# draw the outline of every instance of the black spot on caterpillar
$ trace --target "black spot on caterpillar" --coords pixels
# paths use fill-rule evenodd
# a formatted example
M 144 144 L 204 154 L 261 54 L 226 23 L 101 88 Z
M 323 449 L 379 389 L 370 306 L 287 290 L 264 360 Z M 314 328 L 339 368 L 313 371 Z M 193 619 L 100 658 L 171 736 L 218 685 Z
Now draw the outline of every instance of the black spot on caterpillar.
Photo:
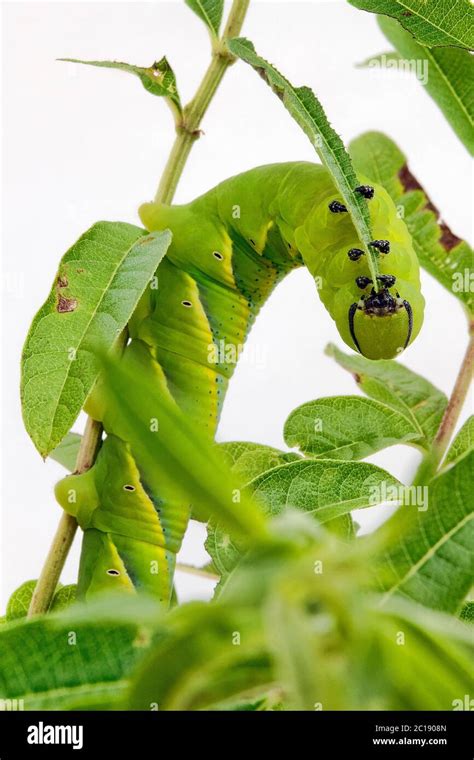
M 385 275 L 379 275 L 378 274 L 377 279 L 384 287 L 388 287 L 388 288 L 392 287 L 395 283 L 397 278 L 393 275 L 387 274 Z
M 331 212 L 334 213 L 342 213 L 347 212 L 347 207 L 343 204 L 336 200 L 333 200 L 333 201 L 329 203 L 328 207 Z
M 390 244 L 388 240 L 375 240 L 370 242 L 370 246 L 377 249 L 382 253 L 387 254 L 390 252 Z
M 353 248 L 348 251 L 348 256 L 351 261 L 357 261 L 361 258 L 360 257 L 364 255 L 364 251 L 360 249 L 356 248 Z
M 360 276 L 355 279 L 357 286 L 361 289 L 365 289 L 368 285 L 372 283 L 372 279 L 370 277 L 364 276 Z
M 374 189 L 372 186 L 366 185 L 361 185 L 355 188 L 355 192 L 358 193 L 368 200 L 373 198 L 374 194 Z

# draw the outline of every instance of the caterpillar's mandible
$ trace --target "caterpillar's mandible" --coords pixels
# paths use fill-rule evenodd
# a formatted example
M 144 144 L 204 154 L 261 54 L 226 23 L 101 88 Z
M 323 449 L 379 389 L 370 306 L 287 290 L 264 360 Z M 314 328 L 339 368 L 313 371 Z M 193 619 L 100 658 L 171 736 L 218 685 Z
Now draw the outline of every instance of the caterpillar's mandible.
M 157 272 L 157 287 L 148 288 L 129 325 L 130 341 L 121 360 L 137 359 L 164 394 L 168 394 L 202 428 L 214 435 L 223 399 L 240 350 L 257 313 L 277 283 L 293 268 L 305 265 L 316 280 L 321 298 L 337 326 L 343 341 L 370 359 L 394 358 L 415 338 L 422 325 L 424 301 L 420 291 L 419 266 L 408 231 L 386 191 L 366 179 L 356 190 L 368 200 L 374 236 L 373 249 L 377 251 L 380 274 L 376 283 L 371 280 L 367 261 L 350 218 L 326 169 L 306 162 L 262 166 L 226 181 L 188 205 L 176 206 L 148 203 L 140 208 L 141 219 L 148 230 L 172 229 L 173 241 Z M 117 437 L 114 409 L 107 406 L 98 384 L 85 409 L 103 424 L 108 436 L 92 469 L 83 475 L 72 475 L 57 484 L 57 497 L 63 508 L 75 515 L 85 531 L 78 590 L 83 595 L 109 587 L 143 587 L 168 603 L 171 594 L 175 555 L 181 543 L 189 515 L 189 505 L 182 505 L 171 484 L 157 494 L 149 492 L 126 442 Z

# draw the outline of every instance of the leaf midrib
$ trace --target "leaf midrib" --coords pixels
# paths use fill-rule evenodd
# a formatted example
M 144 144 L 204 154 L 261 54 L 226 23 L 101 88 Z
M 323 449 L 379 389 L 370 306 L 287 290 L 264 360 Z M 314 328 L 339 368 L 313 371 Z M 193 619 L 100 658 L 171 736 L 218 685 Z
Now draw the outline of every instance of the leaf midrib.
M 419 12 L 411 6 L 406 4 L 403 0 L 398 0 L 400 6 L 401 6 L 417 17 L 437 30 L 446 36 L 458 43 L 456 47 L 460 45 L 466 49 L 464 44 L 461 39 L 458 38 L 453 35 L 447 30 L 444 29 L 438 25 L 429 18 L 424 16 Z M 406 30 L 406 28 L 402 23 L 402 27 L 403 25 Z M 419 44 L 424 44 L 420 42 Z
M 206 21 L 205 22 L 214 35 L 218 34 L 217 33 L 216 29 L 206 9 L 205 9 L 201 0 L 194 0 L 199 7 Z
M 332 157 L 342 176 L 342 183 L 348 198 L 350 198 L 352 189 L 347 181 L 343 166 L 335 154 L 333 149 L 329 144 L 324 134 L 317 128 L 317 133 L 322 139 L 328 151 Z M 359 231 L 364 234 L 362 238 L 367 247 L 371 237 L 371 232 L 357 204 L 354 204 L 353 210 L 357 210 L 357 215 L 361 229 Z M 314 123 L 311 115 L 297 93 L 297 89 L 288 83 L 290 90 L 294 95 L 296 99 L 306 116 L 310 121 L 310 127 Z M 368 249 L 370 257 L 372 255 L 370 249 Z M 317 152 L 319 153 L 316 146 L 315 147 Z M 315 131 L 313 126 L 312 132 Z M 338 180 L 341 181 L 341 176 Z
M 471 520 L 474 518 L 474 511 L 464 516 L 463 519 L 458 522 L 431 547 L 428 550 L 409 570 L 396 584 L 394 584 L 384 596 L 383 603 L 389 599 L 396 591 L 419 571 L 431 558 L 437 554 L 438 550 Z
M 305 471 L 310 468 L 316 466 L 320 467 L 324 461 L 333 465 L 337 469 L 341 469 L 345 465 L 359 466 L 363 463 L 340 460 L 324 459 L 316 459 L 312 460 L 302 460 L 302 462 L 293 462 L 276 467 L 266 473 L 262 476 L 258 476 L 247 485 L 253 487 L 253 493 L 258 500 L 258 490 L 262 484 L 266 482 L 268 478 L 273 477 L 276 469 L 291 467 L 296 464 L 301 465 L 303 461 L 305 465 L 301 470 Z M 312 514 L 341 505 L 344 506 L 358 503 L 363 497 L 359 496 L 352 499 L 340 500 L 326 504 L 317 506 L 313 509 L 309 510 L 302 507 L 295 507 L 295 505 L 288 502 L 289 494 L 290 489 L 294 480 L 293 478 L 285 490 L 285 498 L 284 507 L 293 507 L 300 510 L 304 509 L 305 513 Z M 352 509 L 365 508 L 364 506 L 354 506 Z M 368 503 L 365 507 L 377 506 Z M 261 477 L 262 479 L 257 483 L 254 482 Z M 399 482 L 394 479 L 394 483 Z M 395 503 L 393 501 L 388 503 Z
M 92 693 L 96 690 L 102 690 L 105 694 L 109 691 L 113 692 L 120 688 L 125 689 L 129 683 L 127 679 L 122 678 L 116 680 L 95 682 L 42 690 L 38 691 L 24 692 L 14 695 L 3 696 L 2 699 L 7 700 L 18 700 L 23 699 L 26 703 L 29 698 L 32 700 L 49 699 L 54 699 L 76 695 L 80 696 Z
M 443 68 L 441 63 L 435 56 L 435 52 L 428 48 L 427 51 L 427 58 L 434 63 L 435 67 L 438 71 L 440 76 L 444 81 L 459 105 L 461 111 L 465 116 L 472 128 L 474 125 L 474 121 L 466 107 L 462 98 L 458 94 L 454 88 L 449 77 Z

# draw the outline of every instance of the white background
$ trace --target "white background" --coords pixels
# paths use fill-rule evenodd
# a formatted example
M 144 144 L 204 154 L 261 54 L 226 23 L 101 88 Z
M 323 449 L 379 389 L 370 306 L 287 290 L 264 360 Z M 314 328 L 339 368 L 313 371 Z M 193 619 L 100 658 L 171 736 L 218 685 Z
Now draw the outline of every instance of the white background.
M 20 351 L 32 317 L 47 296 L 60 257 L 85 229 L 99 219 L 137 222 L 136 207 L 153 195 L 174 135 L 171 118 L 164 102 L 145 93 L 137 79 L 124 73 L 56 62 L 54 58 L 115 59 L 148 66 L 165 53 L 174 67 L 184 102 L 193 94 L 210 57 L 206 28 L 181 1 L 145 3 L 108 2 L 8 3 L 3 6 L 3 218 L 4 222 L 3 439 L 2 608 L 10 592 L 24 580 L 37 577 L 60 514 L 51 490 L 63 471 L 53 462 L 42 462 L 22 426 L 18 391 Z M 330 2 L 252 2 L 244 30 L 262 54 L 277 65 L 293 83 L 311 85 L 323 103 L 329 118 L 346 142 L 367 129 L 382 130 L 395 139 L 409 158 L 411 168 L 458 235 L 471 237 L 472 177 L 468 155 L 417 80 L 391 70 L 382 74 L 355 68 L 354 64 L 389 48 L 373 17 L 337 0 Z M 250 440 L 283 447 L 282 427 L 287 414 L 297 405 L 320 396 L 357 392 L 351 377 L 322 353 L 328 341 L 342 345 L 335 328 L 318 299 L 310 276 L 304 270 L 291 274 L 266 305 L 251 336 L 248 351 L 264 352 L 264 365 L 242 362 L 231 385 L 219 431 L 219 440 Z M 230 69 L 203 123 L 205 136 L 195 145 L 175 200 L 185 202 L 233 174 L 266 162 L 316 159 L 311 145 L 261 79 L 241 62 Z M 402 361 L 449 393 L 466 345 L 465 317 L 454 298 L 426 275 L 422 275 L 427 309 L 423 331 Z M 420 458 L 414 449 L 397 446 L 371 458 L 408 483 Z M 205 560 L 202 527 L 193 526 L 184 544 L 181 560 L 197 563 Z M 182 599 L 209 594 L 209 583 L 178 573 L 178 589 Z M 74 582 L 80 544 L 77 539 L 62 578 Z M 357 516 L 366 528 L 382 519 L 383 509 Z

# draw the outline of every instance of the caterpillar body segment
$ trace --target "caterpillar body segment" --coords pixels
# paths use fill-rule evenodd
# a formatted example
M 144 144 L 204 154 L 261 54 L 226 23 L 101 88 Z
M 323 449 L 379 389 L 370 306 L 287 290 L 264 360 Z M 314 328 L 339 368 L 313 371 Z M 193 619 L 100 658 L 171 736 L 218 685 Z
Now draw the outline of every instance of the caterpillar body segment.
M 139 212 L 147 229 L 172 229 L 174 238 L 167 258 L 186 268 L 199 278 L 215 278 L 234 292 L 234 299 L 244 293 L 261 300 L 264 290 L 250 291 L 251 281 L 241 273 L 249 253 L 257 253 L 263 265 L 277 264 L 280 276 L 291 269 L 305 264 L 316 280 L 321 299 L 336 323 L 342 338 L 350 347 L 373 359 L 393 358 L 401 353 L 417 335 L 422 325 L 424 301 L 420 291 L 419 266 L 408 231 L 386 191 L 377 185 L 362 185 L 365 194 L 371 197 L 368 201 L 380 274 L 394 278 L 393 285 L 385 288 L 384 298 L 379 297 L 386 283 L 371 283 L 366 293 L 361 293 L 356 279 L 370 276 L 367 258 L 363 253 L 349 214 L 333 211 L 338 193 L 326 168 L 308 163 L 294 163 L 260 167 L 228 180 L 186 206 L 143 205 Z M 352 330 L 348 312 L 355 302 L 356 306 Z M 210 247 L 222 255 L 222 259 L 211 259 Z
M 386 191 L 362 177 L 358 191 L 368 199 L 374 242 L 389 241 L 390 254 L 386 246 L 376 247 L 380 275 L 376 283 L 372 282 L 367 259 L 348 213 L 341 210 L 340 198 L 328 172 L 322 166 L 301 162 L 259 167 L 225 181 L 187 205 L 176 206 L 148 203 L 139 208 L 141 219 L 148 231 L 171 228 L 173 239 L 167 254 L 129 323 L 130 341 L 123 351 L 122 362 L 134 360 L 165 395 L 172 399 L 210 438 L 214 436 L 228 385 L 253 321 L 276 285 L 292 270 L 305 265 L 315 280 L 321 300 L 335 322 L 342 338 L 351 348 L 372 359 L 394 358 L 410 343 L 421 329 L 424 302 L 420 291 L 419 268 L 408 231 Z M 86 474 L 68 476 L 56 488 L 58 502 L 76 518 L 85 532 L 80 568 L 79 591 L 85 597 L 102 589 L 147 590 L 168 605 L 171 596 L 175 561 L 192 507 L 184 503 L 165 477 L 159 493 L 151 493 L 126 441 L 120 437 L 120 418 L 98 382 L 88 401 L 85 410 L 102 423 L 107 434 L 95 464 Z

